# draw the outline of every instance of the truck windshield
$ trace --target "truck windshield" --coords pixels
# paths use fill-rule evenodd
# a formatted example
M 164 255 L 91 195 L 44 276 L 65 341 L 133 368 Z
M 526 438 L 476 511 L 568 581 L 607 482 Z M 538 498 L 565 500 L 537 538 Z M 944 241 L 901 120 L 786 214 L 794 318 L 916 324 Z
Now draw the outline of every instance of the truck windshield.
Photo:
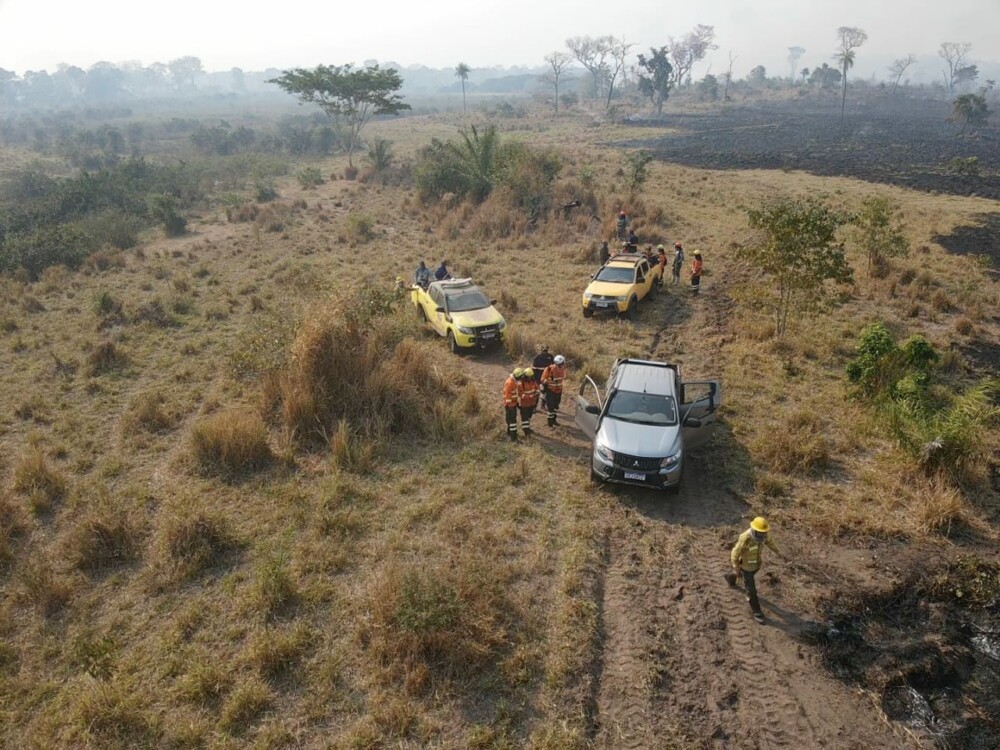
M 632 283 L 634 276 L 634 269 L 627 267 L 619 267 L 605 266 L 595 275 L 594 280 L 599 281 L 615 283 Z
M 608 404 L 606 415 L 627 422 L 650 425 L 673 425 L 677 423 L 676 405 L 674 399 L 670 396 L 624 391 L 617 391 L 612 394 Z
M 469 289 L 471 290 L 452 293 L 447 294 L 447 308 L 449 312 L 461 312 L 475 310 L 485 308 L 490 306 L 489 300 L 477 289 Z

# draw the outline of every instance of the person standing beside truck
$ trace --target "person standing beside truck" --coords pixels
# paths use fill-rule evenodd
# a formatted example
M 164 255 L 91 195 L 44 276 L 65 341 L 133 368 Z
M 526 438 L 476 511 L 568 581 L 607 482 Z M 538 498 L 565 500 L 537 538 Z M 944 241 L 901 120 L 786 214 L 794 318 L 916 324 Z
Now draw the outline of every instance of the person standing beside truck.
M 534 359 L 532 363 L 533 373 L 536 381 L 541 385 L 542 375 L 545 369 L 553 363 L 554 358 L 546 344 L 540 347 L 539 353 Z
M 624 240 L 626 237 L 626 231 L 628 220 L 625 210 L 621 210 L 617 218 L 616 229 L 616 236 L 618 240 Z
M 681 272 L 684 262 L 684 251 L 680 242 L 675 242 L 674 247 L 674 255 L 672 269 L 672 283 L 675 285 L 679 283 Z
M 566 376 L 565 357 L 560 354 L 553 357 L 553 363 L 544 369 L 541 380 L 544 391 L 545 403 L 547 414 L 547 424 L 551 429 L 557 425 L 557 415 L 561 400 L 564 383 Z
M 741 576 L 746 590 L 746 595 L 755 620 L 764 623 L 764 616 L 760 605 L 755 583 L 755 576 L 762 564 L 762 548 L 767 545 L 779 558 L 783 556 L 771 536 L 769 524 L 765 518 L 758 516 L 751 521 L 750 528 L 741 534 L 731 552 L 731 562 L 734 572 L 726 577 L 731 585 L 735 585 L 737 577 Z
M 518 386 L 518 399 L 521 429 L 525 438 L 531 437 L 532 431 L 530 424 L 539 399 L 539 386 L 534 374 L 534 370 L 530 367 L 524 367 Z
M 607 263 L 610 257 L 609 243 L 605 239 L 602 243 L 599 253 L 599 258 L 601 266 Z
M 517 441 L 518 435 L 519 381 L 523 373 L 522 368 L 516 367 L 503 384 L 502 393 L 502 402 L 505 413 L 505 421 L 509 440 L 513 442 Z

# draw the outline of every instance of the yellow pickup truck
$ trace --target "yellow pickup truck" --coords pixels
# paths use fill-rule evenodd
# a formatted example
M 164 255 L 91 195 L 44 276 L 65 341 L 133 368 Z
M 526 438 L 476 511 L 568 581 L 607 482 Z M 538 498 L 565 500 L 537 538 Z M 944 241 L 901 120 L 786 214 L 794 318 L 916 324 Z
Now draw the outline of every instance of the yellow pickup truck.
M 468 278 L 431 282 L 426 289 L 415 285 L 411 290 L 411 300 L 415 306 L 418 314 L 437 334 L 448 339 L 449 349 L 454 353 L 459 354 L 469 351 L 500 345 L 506 336 L 506 321 L 480 289 Z
M 614 312 L 633 319 L 636 313 L 639 302 L 655 291 L 662 276 L 662 269 L 657 262 L 651 265 L 644 254 L 632 253 L 621 253 L 611 257 L 593 277 L 583 294 L 582 303 L 584 317 L 590 317 L 598 312 Z

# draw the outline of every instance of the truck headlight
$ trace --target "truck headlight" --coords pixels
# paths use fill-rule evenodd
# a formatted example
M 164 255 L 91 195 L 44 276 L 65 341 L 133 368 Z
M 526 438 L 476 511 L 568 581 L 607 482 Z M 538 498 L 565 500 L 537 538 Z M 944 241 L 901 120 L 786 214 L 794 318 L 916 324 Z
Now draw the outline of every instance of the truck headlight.
M 660 466 L 664 468 L 676 465 L 680 461 L 681 455 L 681 451 L 680 451 L 670 456 L 663 458 L 660 463 Z
M 614 459 L 614 453 L 609 447 L 601 442 L 595 442 L 595 452 L 602 458 L 609 463 L 613 463 Z
M 583 295 L 583 299 L 588 302 L 593 298 L 594 294 L 589 292 L 584 292 Z
M 616 299 L 617 302 L 625 302 L 629 299 L 628 295 L 623 295 L 621 296 L 617 296 Z
M 456 329 L 461 333 L 466 335 L 470 335 L 474 332 L 472 328 L 467 327 L 459 325 Z
M 500 330 L 504 330 L 507 326 L 505 319 L 501 318 L 498 325 L 498 329 Z

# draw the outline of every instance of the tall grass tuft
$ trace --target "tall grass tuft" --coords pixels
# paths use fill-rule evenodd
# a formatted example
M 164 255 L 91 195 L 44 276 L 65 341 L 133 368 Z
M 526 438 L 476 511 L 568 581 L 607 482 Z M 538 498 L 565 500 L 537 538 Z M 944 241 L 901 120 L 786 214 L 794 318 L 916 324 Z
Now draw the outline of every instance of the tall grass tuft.
M 368 592 L 367 601 L 370 618 L 365 636 L 371 653 L 391 678 L 400 680 L 409 693 L 424 693 L 439 679 L 466 678 L 496 663 L 507 640 L 507 618 L 514 606 L 494 571 L 486 564 L 467 557 L 447 565 L 388 564 L 375 578 Z
M 452 399 L 452 377 L 436 363 L 424 346 L 407 338 L 414 322 L 395 313 L 396 301 L 377 290 L 364 289 L 345 303 L 315 310 L 303 322 L 292 345 L 288 366 L 280 378 L 280 412 L 284 426 L 296 442 L 305 445 L 329 445 L 344 466 L 364 467 L 370 460 L 368 443 L 401 434 L 426 435 L 432 432 L 431 418 L 435 402 Z
M 168 578 L 177 581 L 188 580 L 196 577 L 219 564 L 238 544 L 230 532 L 228 524 L 221 517 L 200 512 L 189 515 L 178 514 L 169 516 L 162 525 L 159 535 L 159 556 L 157 561 L 163 568 Z
M 116 681 L 110 682 L 88 679 L 76 690 L 76 699 L 70 714 L 73 737 L 70 746 L 130 750 L 134 748 L 149 748 L 158 746 L 162 734 L 157 715 L 149 710 L 143 698 L 144 693 L 135 686 Z
M 67 488 L 67 480 L 63 474 L 50 466 L 43 451 L 37 447 L 30 447 L 20 458 L 14 469 L 14 490 L 28 495 L 33 508 L 38 512 L 48 512 L 56 502 L 65 496 Z
M 259 414 L 237 410 L 218 412 L 194 425 L 191 435 L 191 445 L 195 459 L 202 470 L 212 474 L 235 475 L 264 468 L 272 461 L 273 455 L 268 442 L 267 430 Z

